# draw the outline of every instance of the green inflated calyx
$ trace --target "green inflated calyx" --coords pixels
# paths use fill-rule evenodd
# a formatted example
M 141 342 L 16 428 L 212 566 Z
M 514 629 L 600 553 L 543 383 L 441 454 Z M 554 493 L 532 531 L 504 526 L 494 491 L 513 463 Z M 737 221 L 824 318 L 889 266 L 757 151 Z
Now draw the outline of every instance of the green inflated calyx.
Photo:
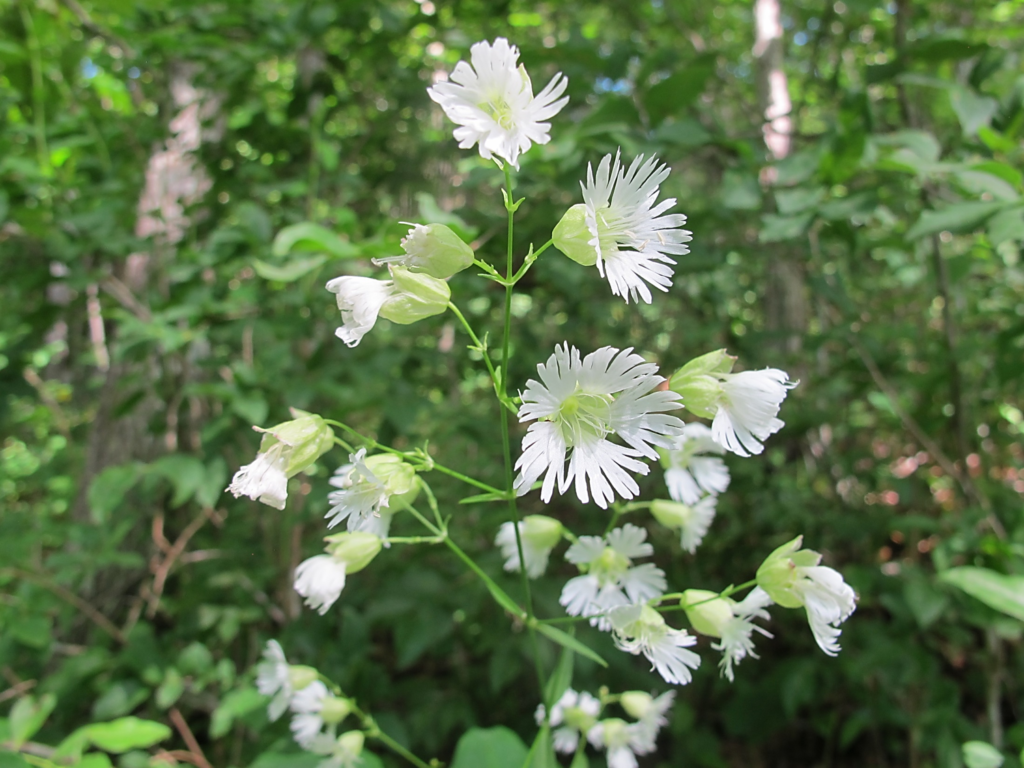
M 450 289 L 446 282 L 426 274 L 412 272 L 405 267 L 391 266 L 390 271 L 396 290 L 384 303 L 379 313 L 380 317 L 399 324 L 410 324 L 428 317 L 444 313 L 450 300 Z
M 820 563 L 821 555 L 811 550 L 801 550 L 802 536 L 798 536 L 793 540 L 779 547 L 768 556 L 759 568 L 756 574 L 757 583 L 777 605 L 788 608 L 798 608 L 804 605 L 803 599 L 792 590 L 800 577 L 798 568 L 814 567 Z
M 555 547 L 562 537 L 564 528 L 558 520 L 544 515 L 528 515 L 523 520 L 522 536 L 534 547 L 538 549 L 551 549 Z
M 411 272 L 420 272 L 438 279 L 445 279 L 467 268 L 473 263 L 474 251 L 452 230 L 443 224 L 431 224 L 427 225 L 414 225 L 401 244 L 407 255 L 401 261 Z
M 642 719 L 649 713 L 654 701 L 652 696 L 646 692 L 638 691 L 629 691 L 622 694 L 619 702 L 625 711 L 632 717 L 638 720 Z
M 318 679 L 319 675 L 318 671 L 314 668 L 302 665 L 289 665 L 288 672 L 289 682 L 293 691 L 298 691 L 303 689 Z
M 254 427 L 256 430 L 264 433 L 259 452 L 264 453 L 277 444 L 283 445 L 282 453 L 287 462 L 285 471 L 287 476 L 291 477 L 307 469 L 322 455 L 333 447 L 334 435 L 332 430 L 320 416 L 292 408 L 291 413 L 295 418 L 266 429 Z
M 727 623 L 733 619 L 732 607 L 735 602 L 728 598 L 720 597 L 718 593 L 706 590 L 689 589 L 684 592 L 680 604 L 685 610 L 687 617 L 695 631 L 707 636 L 720 638 Z
M 722 390 L 719 375 L 730 373 L 736 358 L 728 355 L 724 348 L 700 356 L 692 360 L 674 373 L 670 380 L 670 389 L 681 395 L 683 405 L 694 414 L 704 418 L 713 418 L 717 410 L 717 406 Z
M 374 534 L 362 531 L 356 531 L 337 534 L 324 538 L 328 545 L 326 549 L 329 554 L 337 560 L 345 564 L 345 574 L 351 574 L 359 571 L 366 567 L 382 549 L 382 540 Z
M 589 243 L 593 239 L 586 223 L 586 206 L 582 204 L 576 204 L 568 210 L 553 230 L 552 237 L 554 246 L 569 258 L 584 266 L 592 266 L 596 264 L 598 255 L 597 249 Z
M 393 454 L 377 454 L 364 459 L 365 465 L 384 486 L 389 496 L 394 496 L 389 505 L 396 511 L 406 504 L 412 504 L 419 492 L 415 470 L 400 457 Z
M 329 697 L 322 701 L 320 712 L 320 716 L 324 723 L 330 725 L 335 725 L 339 723 L 353 711 L 353 705 L 350 700 L 343 698 Z
M 694 513 L 690 506 L 673 501 L 659 499 L 651 502 L 651 514 L 662 524 L 669 528 L 683 528 L 689 524 Z
M 365 739 L 365 735 L 360 731 L 349 731 L 338 737 L 337 744 L 342 752 L 354 757 L 360 755 L 363 749 Z

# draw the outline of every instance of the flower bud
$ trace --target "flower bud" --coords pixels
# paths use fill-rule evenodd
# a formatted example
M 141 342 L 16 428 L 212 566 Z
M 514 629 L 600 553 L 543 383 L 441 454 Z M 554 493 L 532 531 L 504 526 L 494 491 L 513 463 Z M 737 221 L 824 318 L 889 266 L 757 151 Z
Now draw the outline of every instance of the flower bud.
M 822 556 L 811 550 L 800 550 L 802 543 L 802 535 L 776 549 L 765 560 L 759 568 L 756 574 L 757 583 L 776 604 L 788 608 L 799 608 L 805 603 L 792 591 L 800 577 L 797 567 L 812 567 L 818 565 Z
M 285 472 L 289 478 L 310 467 L 316 460 L 333 446 L 334 433 L 320 416 L 292 408 L 291 412 L 295 418 L 266 429 L 255 427 L 256 431 L 264 432 L 259 453 L 265 453 L 276 444 L 283 444 L 282 455 L 285 461 Z
M 690 589 L 685 591 L 679 604 L 685 609 L 687 617 L 695 631 L 706 636 L 721 638 L 725 627 L 734 617 L 732 609 L 734 601 L 728 598 L 720 597 L 718 593 L 705 590 Z
M 559 521 L 545 515 L 530 515 L 523 518 L 524 525 L 522 531 L 523 538 L 534 548 L 550 550 L 556 546 L 561 539 L 564 530 L 562 525 Z
M 345 574 L 351 574 L 359 571 L 366 567 L 376 556 L 382 548 L 382 540 L 374 534 L 360 531 L 354 531 L 327 536 L 324 540 L 328 542 L 327 552 L 338 561 L 345 563 Z
M 415 224 L 401 243 L 407 257 L 397 257 L 401 264 L 413 272 L 422 273 L 438 279 L 446 279 L 470 266 L 474 258 L 474 252 L 455 232 L 445 225 L 435 223 L 427 226 Z
M 360 755 L 363 749 L 365 737 L 362 731 L 349 731 L 338 737 L 337 742 L 340 752 L 352 757 Z
M 336 725 L 345 719 L 353 710 L 353 704 L 349 699 L 332 697 L 325 698 L 322 702 L 319 714 L 324 723 L 330 725 Z
M 568 210 L 553 230 L 552 237 L 554 246 L 572 260 L 584 266 L 592 266 L 596 264 L 598 254 L 596 248 L 590 244 L 592 237 L 585 220 L 586 212 L 586 204 L 576 204 Z
M 693 511 L 690 506 L 673 501 L 659 499 L 651 502 L 651 511 L 656 520 L 667 527 L 672 528 L 685 528 L 690 522 L 693 516 Z
M 642 719 L 650 712 L 654 699 L 650 694 L 640 691 L 629 691 L 621 694 L 620 703 L 624 710 L 632 717 L 638 720 Z
M 289 665 L 288 670 L 289 681 L 293 691 L 298 691 L 305 688 L 318 679 L 319 675 L 318 671 L 314 668 L 302 665 Z
M 380 310 L 379 316 L 398 324 L 410 324 L 428 317 L 444 313 L 450 300 L 450 289 L 445 281 L 420 273 L 414 273 L 403 267 L 391 266 L 390 273 L 396 290 L 386 300 Z

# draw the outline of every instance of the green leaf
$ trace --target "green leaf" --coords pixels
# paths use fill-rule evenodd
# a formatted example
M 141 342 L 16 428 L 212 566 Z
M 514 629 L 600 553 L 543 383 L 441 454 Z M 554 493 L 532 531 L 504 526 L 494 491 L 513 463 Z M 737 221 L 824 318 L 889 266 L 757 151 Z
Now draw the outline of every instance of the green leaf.
M 570 768 L 589 768 L 589 761 L 585 751 L 585 749 L 578 749 L 570 766 Z
M 505 592 L 494 582 L 488 578 L 485 583 L 489 591 L 496 601 L 508 612 L 516 616 L 524 616 L 523 609 Z
M 993 246 L 997 246 L 1007 241 L 1024 241 L 1024 207 L 1014 207 L 1002 211 L 994 215 L 987 223 L 987 229 L 989 240 Z
M 0 750 L 0 768 L 30 768 L 30 765 L 17 753 Z
M 789 215 L 805 211 L 815 206 L 824 197 L 824 191 L 820 188 L 796 188 L 778 190 L 775 195 L 778 212 L 784 215 Z
M 529 764 L 530 768 L 561 768 L 554 751 L 551 736 L 550 726 L 544 724 L 539 731 L 530 749 L 530 760 Z
M 272 248 L 273 256 L 282 257 L 296 250 L 325 253 L 336 259 L 357 258 L 360 250 L 327 228 L 312 222 L 303 222 L 283 228 L 275 237 Z
M 497 501 L 503 501 L 507 499 L 506 494 L 502 493 L 487 492 L 487 493 L 480 494 L 464 498 L 459 501 L 459 504 L 466 504 L 483 503 Z
M 172 453 L 164 456 L 146 467 L 146 471 L 168 480 L 174 488 L 174 493 L 170 502 L 170 507 L 179 507 L 193 497 L 203 483 L 206 475 L 205 465 L 198 457 L 180 453 Z
M 719 194 L 722 205 L 732 210 L 756 210 L 760 208 L 762 203 L 762 190 L 754 173 L 731 169 L 725 172 Z
M 475 728 L 469 730 L 462 736 L 457 744 L 450 768 L 522 768 L 529 752 L 517 734 L 502 725 L 487 729 Z
M 90 753 L 83 756 L 80 761 L 75 764 L 75 768 L 112 768 L 112 764 L 108 756 L 104 753 Z
M 759 241 L 763 243 L 768 242 L 777 242 L 794 239 L 803 235 L 806 231 L 814 216 L 814 212 L 807 212 L 791 216 L 783 216 L 775 214 L 766 214 L 762 216 L 762 228 L 759 234 Z
M 174 668 L 168 668 L 162 681 L 155 694 L 155 703 L 159 709 L 166 710 L 178 700 L 184 691 L 185 686 L 183 676 Z
M 265 753 L 260 755 L 248 768 L 315 768 L 324 760 L 323 756 L 309 753 Z
M 651 87 L 643 99 L 653 124 L 658 124 L 667 116 L 680 113 L 698 98 L 704 90 L 708 81 L 715 72 L 715 55 L 705 55 L 696 59 L 687 66 Z
M 951 568 L 938 575 L 941 581 L 955 586 L 994 609 L 1024 622 L 1024 576 L 1009 576 L 984 568 L 969 566 Z
M 20 698 L 13 706 L 9 715 L 10 741 L 14 748 L 18 748 L 32 737 L 42 726 L 57 704 L 57 698 L 52 694 L 45 694 L 37 700 L 31 695 Z
M 119 754 L 133 749 L 146 748 L 171 737 L 171 728 L 161 723 L 137 718 L 132 715 L 110 722 L 90 725 L 84 729 L 90 741 L 97 747 L 105 751 Z
M 599 655 L 588 647 L 565 632 L 551 625 L 545 624 L 538 624 L 537 629 L 539 632 L 558 644 L 571 649 L 576 653 L 589 658 L 604 667 L 608 666 L 606 661 Z
M 545 691 L 544 700 L 549 710 L 571 685 L 572 681 L 575 654 L 571 648 L 565 646 L 552 676 L 548 679 Z
M 999 768 L 1004 762 L 1004 757 L 1001 752 L 991 745 L 982 741 L 972 741 L 962 744 L 962 750 L 963 759 L 967 768 Z
M 950 102 L 961 124 L 962 131 L 965 136 L 974 136 L 980 128 L 987 127 L 998 108 L 998 102 L 993 98 L 976 93 L 973 89 L 957 86 L 950 89 Z
M 226 735 L 231 729 L 236 720 L 261 707 L 265 704 L 266 700 L 255 688 L 249 687 L 232 691 L 225 695 L 218 706 L 212 713 L 209 730 L 210 738 L 218 739 Z
M 109 516 L 121 503 L 128 492 L 140 477 L 142 465 L 137 463 L 131 463 L 122 465 L 107 467 L 95 477 L 90 485 L 87 496 L 89 505 L 94 521 L 98 523 L 105 522 Z
M 317 254 L 306 258 L 293 260 L 281 265 L 276 265 L 257 259 L 253 259 L 253 267 L 257 274 L 264 279 L 287 283 L 297 280 L 325 263 L 328 257 L 322 254 Z
M 946 231 L 957 233 L 971 232 L 982 224 L 991 216 L 1005 207 L 1005 202 L 989 202 L 971 201 L 951 205 L 939 210 L 926 210 L 905 234 L 908 240 L 916 240 Z
M 1004 179 L 987 172 L 971 169 L 955 171 L 952 176 L 964 190 L 979 197 L 987 193 L 991 195 L 991 199 L 1006 201 L 1015 201 L 1019 199 L 1019 195 L 1011 184 Z

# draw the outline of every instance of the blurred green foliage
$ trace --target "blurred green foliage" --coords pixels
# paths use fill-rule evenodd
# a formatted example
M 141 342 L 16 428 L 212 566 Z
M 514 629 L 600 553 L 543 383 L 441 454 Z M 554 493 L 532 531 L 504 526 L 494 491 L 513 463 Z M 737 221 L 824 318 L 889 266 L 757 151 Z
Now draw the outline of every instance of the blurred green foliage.
M 708 663 L 680 696 L 651 766 L 962 766 L 961 742 L 984 739 L 1024 748 L 1020 596 L 1024 567 L 1024 300 L 1022 168 L 1024 3 L 1017 0 L 782 1 L 794 147 L 767 176 L 750 2 L 675 0 L 522 3 L 518 0 L 199 1 L 0 0 L 0 495 L 0 708 L 0 743 L 62 746 L 0 755 L 0 764 L 145 766 L 157 750 L 190 750 L 192 734 L 213 766 L 301 764 L 283 721 L 270 726 L 249 672 L 268 636 L 339 682 L 403 745 L 449 762 L 467 728 L 506 726 L 530 743 L 537 700 L 525 638 L 458 562 L 439 548 L 391 550 L 353 581 L 325 618 L 302 610 L 289 576 L 300 559 L 319 550 L 329 473 L 346 457 L 332 453 L 295 485 L 285 512 L 222 495 L 231 471 L 252 458 L 260 437 L 249 428 L 283 420 L 291 406 L 336 417 L 401 448 L 430 440 L 439 460 L 501 484 L 497 418 L 485 371 L 446 316 L 407 329 L 381 322 L 356 350 L 335 339 L 336 310 L 323 282 L 341 273 L 370 274 L 369 257 L 396 253 L 406 220 L 447 222 L 490 258 L 502 254 L 504 218 L 495 170 L 457 146 L 424 89 L 478 40 L 503 35 L 519 46 L 536 83 L 564 71 L 572 102 L 521 165 L 517 252 L 542 242 L 578 194 L 584 166 L 608 152 L 656 153 L 674 168 L 664 190 L 691 219 L 693 253 L 680 259 L 674 290 L 651 305 L 625 307 L 594 274 L 549 250 L 513 297 L 517 332 L 510 380 L 521 385 L 557 342 L 630 346 L 670 369 L 711 348 L 728 347 L 747 368 L 781 366 L 803 382 L 784 406 L 785 430 L 770 441 L 762 461 L 729 461 L 734 480 L 709 536 L 694 558 L 675 548 L 657 561 L 677 587 L 716 588 L 748 579 L 762 556 L 800 532 L 860 594 L 837 660 L 820 654 L 800 617 L 777 612 L 772 641 L 727 684 Z M 504 514 L 499 505 L 456 505 L 462 489 L 432 478 L 461 543 L 497 574 L 502 560 L 490 545 Z M 648 688 L 644 667 L 586 627 L 580 636 L 612 663 L 606 672 L 578 658 L 575 687 Z M 460 274 L 452 290 L 478 328 L 499 329 L 502 292 Z M 296 254 L 272 248 L 276 232 L 309 220 L 337 235 L 333 247 Z M 546 508 L 529 496 L 522 507 L 575 522 L 600 519 L 565 496 Z M 538 612 L 557 616 L 563 565 L 537 583 Z M 655 475 L 643 481 L 647 495 L 664 493 Z M 555 666 L 557 645 L 544 644 L 547 668 Z M 503 573 L 500 584 L 516 596 L 518 581 Z M 1010 592 L 992 598 L 993 578 Z

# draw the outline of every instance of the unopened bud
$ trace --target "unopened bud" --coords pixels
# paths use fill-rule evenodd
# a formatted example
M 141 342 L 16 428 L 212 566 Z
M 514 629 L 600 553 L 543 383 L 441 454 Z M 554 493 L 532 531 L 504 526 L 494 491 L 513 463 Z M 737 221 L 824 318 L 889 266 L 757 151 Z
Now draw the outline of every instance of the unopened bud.
M 684 528 L 689 524 L 693 516 L 693 511 L 690 506 L 673 501 L 659 499 L 651 502 L 651 514 L 662 524 L 669 528 Z
M 568 210 L 553 230 L 552 237 L 554 246 L 572 260 L 584 266 L 592 266 L 596 264 L 598 254 L 596 248 L 589 243 L 593 238 L 585 222 L 586 208 L 585 204 L 576 204 Z
M 732 610 L 733 600 L 721 597 L 717 593 L 705 590 L 690 589 L 685 591 L 680 602 L 694 631 L 707 636 L 721 638 L 726 625 L 734 618 Z
M 624 710 L 632 717 L 638 720 L 643 719 L 650 711 L 653 702 L 653 698 L 650 694 L 640 691 L 629 691 L 622 694 L 620 699 L 620 703 Z
M 359 571 L 366 567 L 382 549 L 382 542 L 380 538 L 371 533 L 360 531 L 334 534 L 324 538 L 328 543 L 327 552 L 337 560 L 344 563 L 346 574 L 351 574 Z
M 445 281 L 420 273 L 414 273 L 403 267 L 391 266 L 390 272 L 396 290 L 388 297 L 381 308 L 379 316 L 398 324 L 410 324 L 428 317 L 444 313 L 450 300 L 450 288 Z
M 295 418 L 266 429 L 254 428 L 264 433 L 259 452 L 264 453 L 273 446 L 280 443 L 286 446 L 281 453 L 286 462 L 285 473 L 289 478 L 310 467 L 316 460 L 333 446 L 334 435 L 332 430 L 324 421 L 322 417 L 293 408 L 292 413 Z
M 349 731 L 338 737 L 337 743 L 341 751 L 350 756 L 355 757 L 361 754 L 366 739 L 362 731 Z

